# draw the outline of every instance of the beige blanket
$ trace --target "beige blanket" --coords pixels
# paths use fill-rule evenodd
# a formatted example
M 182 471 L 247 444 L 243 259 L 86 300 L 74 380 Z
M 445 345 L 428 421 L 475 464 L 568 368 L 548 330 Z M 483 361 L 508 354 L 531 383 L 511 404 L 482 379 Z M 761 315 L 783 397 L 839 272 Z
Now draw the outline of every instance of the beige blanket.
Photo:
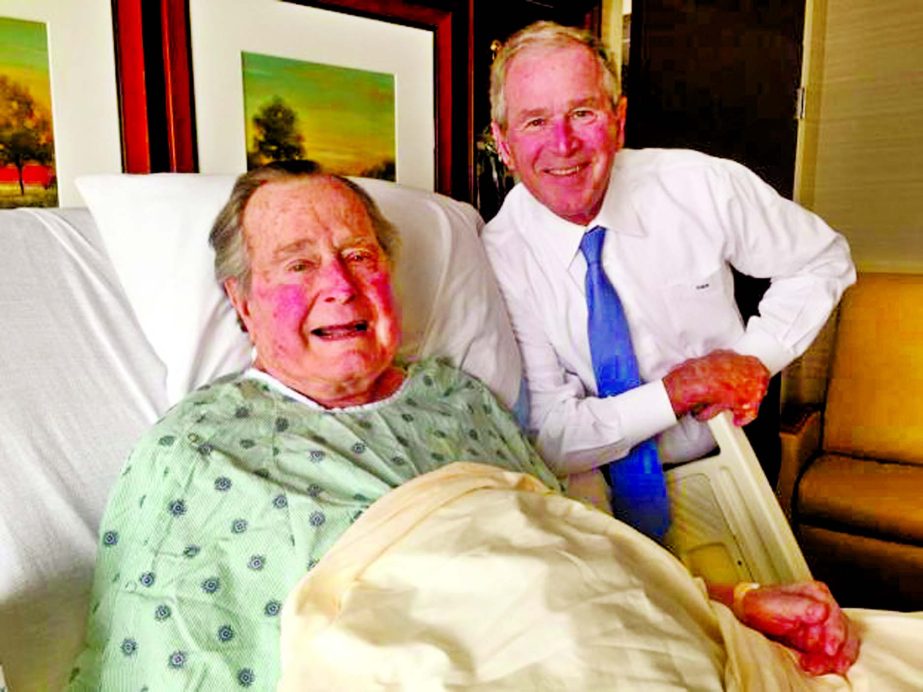
M 663 548 L 598 510 L 548 491 L 534 478 L 461 461 L 405 484 L 372 506 L 289 596 L 282 613 L 282 690 L 482 689 L 487 690 L 786 690 L 923 690 L 923 616 L 869 611 L 850 611 L 865 634 L 861 654 L 848 679 L 832 675 L 813 679 L 803 676 L 789 651 L 739 624 L 727 608 L 708 600 L 704 586 Z

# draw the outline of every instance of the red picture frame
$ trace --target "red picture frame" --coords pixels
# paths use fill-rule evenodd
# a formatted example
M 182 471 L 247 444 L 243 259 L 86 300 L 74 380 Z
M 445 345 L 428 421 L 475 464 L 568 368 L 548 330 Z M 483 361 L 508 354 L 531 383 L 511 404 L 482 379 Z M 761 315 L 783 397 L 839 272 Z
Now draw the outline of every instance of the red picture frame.
M 286 0 L 299 4 L 334 10 L 430 30 L 434 35 L 436 155 L 436 190 L 445 194 L 470 199 L 473 188 L 473 174 L 463 175 L 463 172 L 473 171 L 473 148 L 466 143 L 473 142 L 473 123 L 471 97 L 470 69 L 465 69 L 463 74 L 468 76 L 463 79 L 458 70 L 461 52 L 455 44 L 469 35 L 470 16 L 460 17 L 458 10 L 409 3 L 402 0 Z M 464 133 L 464 145 L 459 147 L 457 137 L 459 132 Z M 467 58 L 463 67 L 469 67 Z
M 186 4 L 184 0 L 160 0 L 157 26 L 151 26 L 150 15 L 143 12 L 142 0 L 113 0 L 117 66 L 119 77 L 119 105 L 122 128 L 123 167 L 127 173 L 149 173 L 154 171 L 150 147 L 152 128 L 159 126 L 165 130 L 169 172 L 192 172 L 196 171 Z M 154 101 L 164 104 L 163 112 L 152 113 L 149 106 L 154 70 L 145 52 L 145 41 L 160 43 L 160 59 L 156 68 L 163 73 L 163 90 Z
M 168 151 L 167 170 L 174 172 L 193 172 L 197 171 L 187 0 L 160 0 L 156 21 L 142 10 L 142 0 L 114 0 L 124 167 L 126 172 L 146 173 L 154 170 L 150 148 L 152 128 L 160 127 L 164 132 Z M 325 0 L 317 2 L 298 2 L 294 3 L 339 11 L 430 30 L 434 35 L 436 166 L 436 190 L 463 199 L 470 199 L 473 189 L 473 150 L 469 145 L 473 140 L 470 70 L 465 56 L 469 54 L 467 45 L 458 45 L 468 34 L 469 16 L 460 17 L 461 11 L 409 3 L 402 0 Z M 159 40 L 162 65 L 162 94 L 152 99 L 153 75 L 150 43 Z M 162 101 L 164 113 L 152 113 L 149 103 Z M 145 58 L 145 40 L 149 45 Z

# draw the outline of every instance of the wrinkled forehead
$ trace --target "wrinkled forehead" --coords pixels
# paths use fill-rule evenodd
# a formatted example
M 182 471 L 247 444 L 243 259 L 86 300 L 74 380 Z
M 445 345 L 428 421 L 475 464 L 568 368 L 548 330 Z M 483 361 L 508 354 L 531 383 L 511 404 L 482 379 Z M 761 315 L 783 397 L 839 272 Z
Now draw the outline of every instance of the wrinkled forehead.
M 548 86 L 545 79 L 550 69 L 569 71 L 579 70 L 595 77 L 602 89 L 603 69 L 595 53 L 587 46 L 571 40 L 563 40 L 556 42 L 525 46 L 510 58 L 506 71 L 507 81 L 512 77 L 532 82 L 534 86 Z
M 254 192 L 244 210 L 243 221 L 246 227 L 248 216 L 252 220 L 266 214 L 281 215 L 303 215 L 321 219 L 326 217 L 359 218 L 370 221 L 368 214 L 362 201 L 352 190 L 337 179 L 324 176 L 313 176 L 265 183 Z
M 371 218 L 361 199 L 348 187 L 338 180 L 322 176 L 270 182 L 263 185 L 252 195 L 244 210 L 242 221 L 248 246 L 253 247 L 267 243 L 271 245 L 286 241 L 294 236 L 317 238 L 346 234 L 357 236 L 374 235 Z
M 560 99 L 564 94 L 573 97 L 577 93 L 582 101 L 607 102 L 612 101 L 607 82 L 607 72 L 595 54 L 588 46 L 572 41 L 563 41 L 554 43 L 525 46 L 510 58 L 506 71 L 505 96 L 507 103 L 507 117 L 514 110 L 535 101 L 543 102 Z

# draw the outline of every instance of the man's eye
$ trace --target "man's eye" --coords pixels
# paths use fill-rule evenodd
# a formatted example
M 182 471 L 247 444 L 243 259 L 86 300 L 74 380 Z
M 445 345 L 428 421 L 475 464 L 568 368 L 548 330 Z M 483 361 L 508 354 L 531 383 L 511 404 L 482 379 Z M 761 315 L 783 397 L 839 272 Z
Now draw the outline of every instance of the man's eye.
M 523 124 L 523 128 L 529 130 L 534 130 L 542 128 L 546 122 L 544 118 L 533 118 L 528 120 Z
M 288 267 L 288 271 L 299 273 L 310 271 L 313 267 L 313 264 L 305 260 L 298 260 L 291 263 Z
M 594 110 L 588 109 L 577 109 L 572 113 L 572 117 L 577 120 L 585 120 L 593 118 L 595 114 Z
M 355 251 L 351 252 L 346 255 L 346 260 L 351 263 L 366 263 L 372 261 L 374 257 L 373 253 L 365 250 Z

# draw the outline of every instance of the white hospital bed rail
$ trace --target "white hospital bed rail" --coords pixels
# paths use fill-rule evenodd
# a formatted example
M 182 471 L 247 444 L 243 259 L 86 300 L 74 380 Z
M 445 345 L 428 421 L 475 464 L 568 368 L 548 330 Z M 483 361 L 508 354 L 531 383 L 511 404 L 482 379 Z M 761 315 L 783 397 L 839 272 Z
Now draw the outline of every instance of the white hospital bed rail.
M 669 468 L 666 473 L 673 511 L 673 524 L 665 539 L 665 544 L 694 573 L 714 583 L 735 583 L 739 581 L 753 581 L 763 583 L 780 583 L 811 579 L 811 574 L 793 533 L 742 429 L 733 424 L 730 414 L 725 412 L 708 421 L 720 451 L 717 455 Z

